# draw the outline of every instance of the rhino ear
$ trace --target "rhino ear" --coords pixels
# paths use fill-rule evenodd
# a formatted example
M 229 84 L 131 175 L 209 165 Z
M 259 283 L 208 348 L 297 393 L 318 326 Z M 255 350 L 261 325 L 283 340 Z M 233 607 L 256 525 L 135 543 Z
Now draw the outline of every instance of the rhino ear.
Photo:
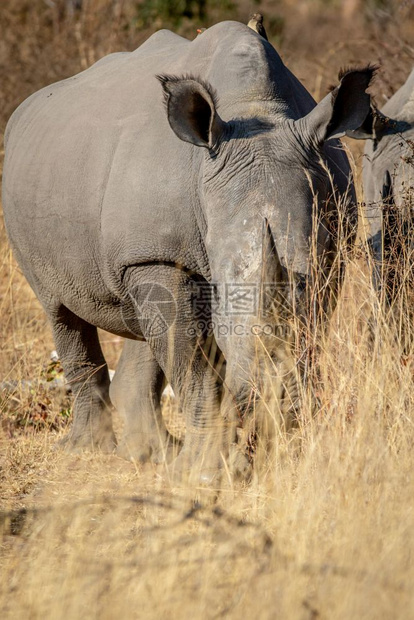
M 350 70 L 340 76 L 340 84 L 334 89 L 308 114 L 297 122 L 301 131 L 305 132 L 310 138 L 320 144 L 327 140 L 343 137 L 350 131 L 356 130 L 362 126 L 370 111 L 370 96 L 365 91 L 369 86 L 376 70 L 375 66 L 369 66 L 363 69 Z
M 226 124 L 218 115 L 216 109 L 216 96 L 211 86 L 195 78 L 185 76 L 181 78 L 166 76 L 157 76 L 163 88 L 168 120 L 171 127 L 175 134 L 182 140 L 197 146 L 213 149 L 217 147 L 224 133 Z

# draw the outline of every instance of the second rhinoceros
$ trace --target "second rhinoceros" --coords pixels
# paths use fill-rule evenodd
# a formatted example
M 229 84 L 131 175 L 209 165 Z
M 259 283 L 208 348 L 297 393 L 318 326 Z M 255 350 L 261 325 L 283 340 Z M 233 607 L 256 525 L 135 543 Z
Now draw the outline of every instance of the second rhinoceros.
M 338 233 L 353 238 L 356 214 L 349 164 L 337 138 L 360 127 L 369 112 L 370 98 L 366 91 L 373 73 L 371 68 L 346 72 L 331 93 L 318 104 L 285 66 L 272 45 L 241 23 L 226 22 L 213 26 L 191 42 L 165 30 L 156 33 L 134 52 L 112 54 L 82 73 L 36 92 L 16 110 L 7 128 L 3 196 L 7 229 L 17 260 L 50 319 L 58 352 L 75 395 L 73 427 L 67 438 L 68 447 L 94 446 L 112 450 L 116 443 L 111 421 L 111 400 L 126 420 L 117 453 L 143 461 L 168 459 L 173 444 L 160 412 L 160 395 L 165 378 L 172 386 L 186 417 L 186 439 L 173 467 L 178 477 L 189 471 L 209 482 L 221 468 L 236 437 L 237 417 L 226 414 L 222 386 L 237 402 L 246 403 L 252 376 L 259 376 L 263 357 L 278 364 L 279 336 L 263 351 L 261 302 L 264 286 L 280 283 L 287 273 L 299 293 L 311 276 L 310 259 L 314 250 L 327 278 L 338 251 Z M 97 327 L 127 338 L 111 387 L 98 337 Z M 207 328 L 198 328 L 200 305 Z
M 359 138 L 367 138 L 363 163 L 363 176 L 365 211 L 368 227 L 368 240 L 371 247 L 374 261 L 373 275 L 376 288 L 384 292 L 384 298 L 390 307 L 407 279 L 409 262 L 413 265 L 414 193 L 414 69 L 404 84 L 387 102 L 380 111 L 373 107 L 359 131 L 349 134 Z

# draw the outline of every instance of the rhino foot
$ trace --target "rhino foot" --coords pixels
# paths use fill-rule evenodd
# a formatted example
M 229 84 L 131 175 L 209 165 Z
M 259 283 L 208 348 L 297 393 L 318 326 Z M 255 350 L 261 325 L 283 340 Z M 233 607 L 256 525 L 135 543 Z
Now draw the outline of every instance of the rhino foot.
M 171 463 L 169 470 L 169 479 L 178 484 L 188 483 L 207 487 L 216 486 L 222 482 L 232 482 L 236 480 L 248 481 L 251 477 L 252 467 L 246 455 L 236 443 L 229 444 L 225 435 L 195 436 L 189 435 L 179 456 Z
M 215 459 L 192 458 L 190 454 L 184 449 L 172 463 L 169 469 L 169 476 L 171 481 L 178 484 L 191 484 L 208 487 L 215 486 L 224 482 L 229 478 L 233 481 L 250 481 L 252 474 L 252 466 L 248 458 L 236 444 L 230 448 L 228 459 L 224 460 L 224 455 L 220 452 Z
M 198 458 L 191 454 L 187 450 L 183 449 L 179 455 L 171 464 L 168 470 L 170 481 L 178 485 L 185 484 L 197 485 L 209 487 L 220 482 L 222 474 L 222 468 L 217 464 L 203 462 L 203 459 Z
M 178 454 L 181 447 L 181 442 L 168 433 L 163 442 L 158 437 L 154 438 L 142 433 L 136 433 L 134 434 L 126 434 L 117 447 L 117 455 L 122 458 L 142 463 L 151 462 L 156 464 L 163 463 L 170 463 Z
M 77 453 L 85 450 L 100 451 L 106 453 L 112 453 L 116 447 L 116 438 L 111 428 L 105 431 L 100 431 L 93 433 L 89 431 L 81 434 L 72 431 L 57 442 L 57 448 L 69 452 Z

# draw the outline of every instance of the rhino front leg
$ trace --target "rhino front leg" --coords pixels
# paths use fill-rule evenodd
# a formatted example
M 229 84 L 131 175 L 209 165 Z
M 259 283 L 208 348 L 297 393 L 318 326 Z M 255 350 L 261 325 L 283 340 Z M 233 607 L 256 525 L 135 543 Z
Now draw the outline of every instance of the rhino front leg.
M 174 338 L 174 343 L 171 351 L 171 343 L 163 361 L 168 379 L 179 399 L 186 423 L 186 432 L 181 452 L 171 465 L 170 472 L 173 479 L 177 481 L 188 480 L 192 483 L 210 484 L 219 480 L 229 456 L 230 446 L 236 441 L 236 427 L 222 417 L 220 406 L 222 390 L 216 369 L 211 361 L 210 350 L 211 343 L 201 337 L 197 339 L 187 335 L 191 324 L 184 321 L 181 314 Z M 160 346 L 159 352 L 160 358 L 165 356 Z
M 86 322 L 74 314 L 64 306 L 60 305 L 49 315 L 52 325 L 57 352 L 61 360 L 66 378 L 70 385 L 74 394 L 73 415 L 73 422 L 71 430 L 62 443 L 66 449 L 90 448 L 111 451 L 115 448 L 116 442 L 112 426 L 112 409 L 109 397 L 109 387 L 110 383 L 107 365 L 101 349 L 96 327 Z
M 164 374 L 147 343 L 142 341 L 126 340 L 110 389 L 111 401 L 123 418 L 124 424 L 122 436 L 117 449 L 117 454 L 124 458 L 144 462 L 151 460 L 156 463 L 170 461 L 178 447 L 178 443 L 167 431 L 161 412 L 160 400 L 164 379 Z
M 175 479 L 180 481 L 190 478 L 192 482 L 211 483 L 223 468 L 223 460 L 227 458 L 230 444 L 235 438 L 235 427 L 231 424 L 225 424 L 220 414 L 221 384 L 212 354 L 210 341 L 196 331 L 192 297 L 193 293 L 191 276 L 173 267 L 159 265 L 155 267 L 134 267 L 126 278 L 129 290 L 134 292 L 134 298 L 141 330 L 164 374 L 179 400 L 186 422 L 186 433 L 182 450 L 171 466 L 170 471 Z M 154 288 L 149 287 L 147 283 L 154 283 Z

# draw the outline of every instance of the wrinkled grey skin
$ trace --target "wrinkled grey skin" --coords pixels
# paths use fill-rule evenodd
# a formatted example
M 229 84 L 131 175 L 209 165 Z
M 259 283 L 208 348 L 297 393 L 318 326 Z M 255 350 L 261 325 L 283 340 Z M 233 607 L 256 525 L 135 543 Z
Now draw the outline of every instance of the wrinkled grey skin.
M 348 72 L 337 89 L 316 106 L 311 96 L 283 64 L 273 46 L 244 25 L 226 21 L 211 28 L 191 42 L 164 30 L 153 35 L 135 52 L 109 55 L 81 74 L 41 90 L 18 107 L 7 128 L 3 196 L 6 225 L 17 260 L 51 320 L 57 350 L 75 394 L 74 423 L 66 444 L 72 448 L 92 445 L 110 450 L 115 444 L 111 421 L 111 401 L 125 419 L 125 428 L 117 449 L 120 455 L 159 462 L 170 457 L 172 445 L 160 412 L 160 395 L 165 378 L 171 385 L 186 416 L 187 431 L 183 447 L 173 466 L 176 476 L 190 470 L 209 482 L 222 464 L 236 435 L 236 421 L 224 409 L 221 377 L 211 350 L 217 345 L 226 360 L 226 393 L 242 398 L 249 390 L 248 376 L 260 366 L 258 340 L 252 335 L 223 337 L 215 330 L 215 341 L 193 332 L 195 318 L 191 282 L 263 284 L 276 281 L 287 268 L 300 282 L 309 277 L 309 245 L 313 230 L 313 194 L 317 194 L 319 215 L 335 211 L 331 183 L 319 161 L 327 160 L 340 196 L 347 196 L 344 225 L 350 232 L 355 222 L 354 196 L 348 162 L 336 138 L 361 125 L 369 111 L 369 96 L 365 94 L 372 71 Z M 145 301 L 150 281 L 169 289 L 176 302 L 176 312 L 166 304 L 175 324 L 166 333 L 156 336 L 134 306 Z M 112 385 L 97 336 L 97 326 L 127 339 Z M 321 263 L 329 264 L 336 249 L 334 232 L 321 225 L 316 233 Z M 258 315 L 239 318 L 247 328 L 263 320 Z M 159 74 L 190 79 L 155 79 Z M 277 365 L 277 346 L 272 355 Z
M 392 242 L 392 213 L 388 208 L 402 210 L 407 206 L 409 192 L 414 183 L 413 149 L 409 142 L 414 139 L 414 69 L 404 85 L 394 94 L 380 111 L 373 110 L 364 123 L 355 137 L 360 138 L 367 138 L 363 163 L 363 178 L 365 210 L 369 228 L 368 238 L 376 265 L 374 269 L 374 284 L 378 289 L 381 285 L 381 267 L 384 256 L 390 248 L 385 247 Z M 390 281 L 389 291 L 393 288 Z M 391 212 L 391 218 L 386 214 Z

